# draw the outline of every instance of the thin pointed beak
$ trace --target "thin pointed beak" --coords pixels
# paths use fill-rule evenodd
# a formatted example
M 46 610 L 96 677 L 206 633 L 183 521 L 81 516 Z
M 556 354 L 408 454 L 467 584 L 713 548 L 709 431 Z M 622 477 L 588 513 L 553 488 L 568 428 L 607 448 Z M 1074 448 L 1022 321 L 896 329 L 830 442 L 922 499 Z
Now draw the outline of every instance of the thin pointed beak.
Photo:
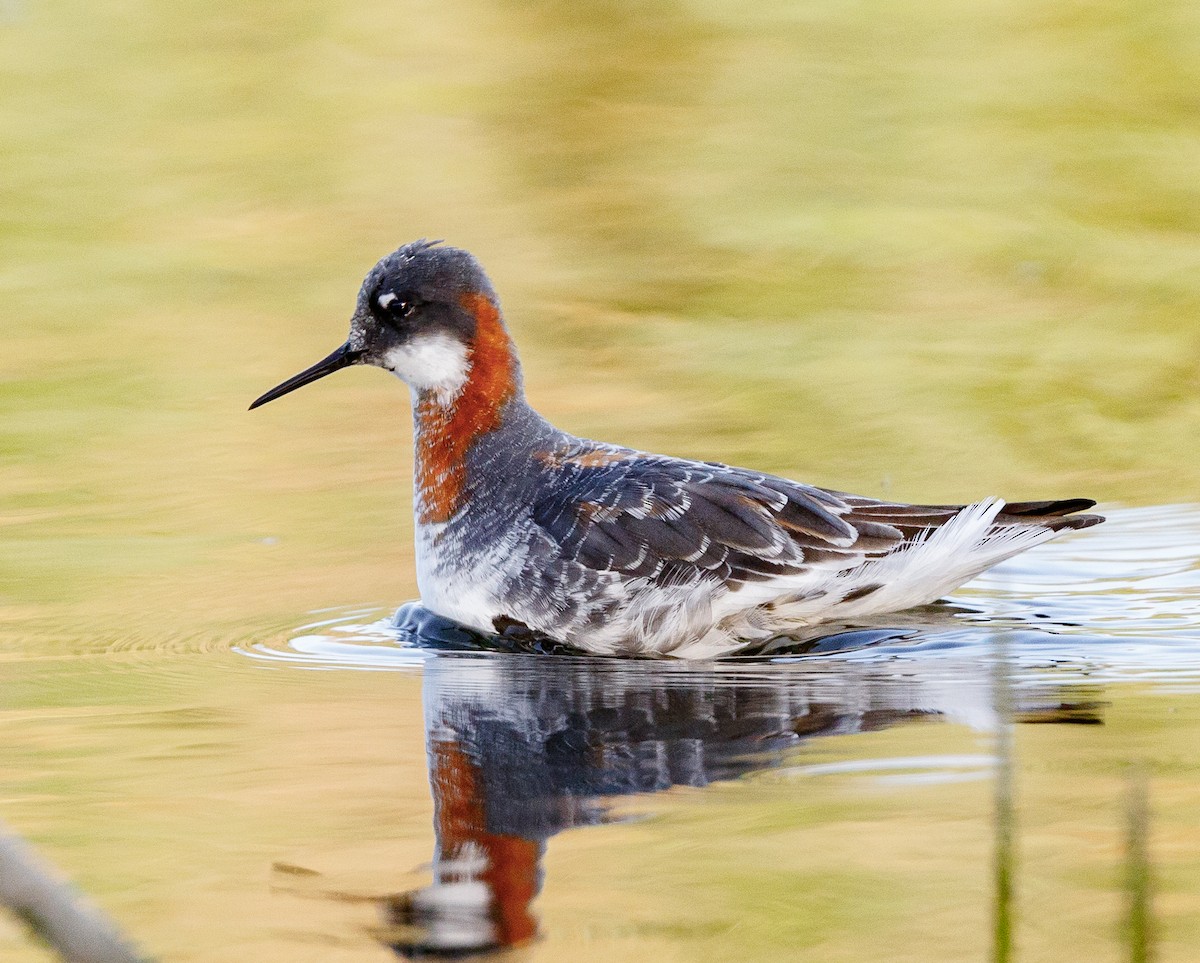
M 249 406 L 249 411 L 336 371 L 359 362 L 364 351 L 352 349 L 348 341 L 325 358 L 273 388 L 258 398 Z

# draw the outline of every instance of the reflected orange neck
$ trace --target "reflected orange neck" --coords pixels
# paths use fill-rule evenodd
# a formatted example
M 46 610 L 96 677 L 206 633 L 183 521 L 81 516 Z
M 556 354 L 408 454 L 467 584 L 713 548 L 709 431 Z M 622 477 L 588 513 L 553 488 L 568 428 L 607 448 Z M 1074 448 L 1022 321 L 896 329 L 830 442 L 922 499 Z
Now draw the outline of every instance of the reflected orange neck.
M 490 912 L 500 946 L 514 946 L 536 937 L 537 924 L 530 907 L 539 890 L 539 867 L 542 849 L 537 841 L 516 836 L 489 832 L 487 828 L 487 799 L 479 780 L 476 766 L 456 741 L 434 742 L 431 776 L 437 809 L 435 822 L 438 840 L 438 859 L 454 864 L 474 847 L 485 856 L 485 866 L 469 875 L 487 885 L 491 898 Z

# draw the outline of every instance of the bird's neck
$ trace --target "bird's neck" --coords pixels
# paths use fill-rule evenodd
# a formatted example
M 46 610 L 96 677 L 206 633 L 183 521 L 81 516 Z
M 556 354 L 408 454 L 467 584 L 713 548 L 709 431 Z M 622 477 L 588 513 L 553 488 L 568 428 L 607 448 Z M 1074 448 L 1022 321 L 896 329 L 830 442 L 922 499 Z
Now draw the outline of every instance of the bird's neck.
M 433 524 L 447 521 L 461 509 L 466 480 L 466 459 L 470 450 L 481 438 L 501 428 L 509 406 L 524 406 L 519 360 L 495 304 L 483 294 L 469 296 L 464 304 L 476 318 L 475 335 L 468 351 L 469 368 L 465 382 L 453 394 L 430 389 L 414 392 L 415 482 L 416 515 L 421 524 Z

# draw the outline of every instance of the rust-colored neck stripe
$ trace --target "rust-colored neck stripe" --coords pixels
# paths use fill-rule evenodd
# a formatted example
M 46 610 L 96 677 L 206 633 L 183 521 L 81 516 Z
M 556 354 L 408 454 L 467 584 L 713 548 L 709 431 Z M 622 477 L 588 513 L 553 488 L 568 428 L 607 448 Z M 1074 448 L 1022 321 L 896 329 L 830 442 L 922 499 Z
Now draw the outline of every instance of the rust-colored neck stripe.
M 476 439 L 500 427 L 502 406 L 516 394 L 516 360 L 511 342 L 503 326 L 498 309 L 486 295 L 475 293 L 463 297 L 462 304 L 475 317 L 476 327 L 474 339 L 468 350 L 468 378 L 461 392 L 446 404 L 430 392 L 420 397 L 415 410 L 416 440 L 416 494 L 418 518 L 421 523 L 445 522 L 460 508 L 465 480 L 465 456 Z

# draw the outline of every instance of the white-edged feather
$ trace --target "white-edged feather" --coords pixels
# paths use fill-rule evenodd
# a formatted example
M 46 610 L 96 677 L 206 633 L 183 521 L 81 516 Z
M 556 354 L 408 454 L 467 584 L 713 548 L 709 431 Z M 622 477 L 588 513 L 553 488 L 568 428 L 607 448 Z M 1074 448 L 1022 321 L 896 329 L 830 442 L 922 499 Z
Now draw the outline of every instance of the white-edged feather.
M 639 651 L 693 658 L 712 658 L 788 631 L 826 621 L 859 618 L 931 603 L 1000 561 L 1059 535 L 1059 531 L 1034 525 L 994 527 L 994 522 L 1006 502 L 996 497 L 966 507 L 943 525 L 878 558 L 860 559 L 856 565 L 816 567 L 805 572 L 744 585 L 735 591 L 706 584 L 664 590 L 631 607 L 630 626 L 643 641 Z M 863 597 L 845 599 L 860 590 L 869 590 Z

